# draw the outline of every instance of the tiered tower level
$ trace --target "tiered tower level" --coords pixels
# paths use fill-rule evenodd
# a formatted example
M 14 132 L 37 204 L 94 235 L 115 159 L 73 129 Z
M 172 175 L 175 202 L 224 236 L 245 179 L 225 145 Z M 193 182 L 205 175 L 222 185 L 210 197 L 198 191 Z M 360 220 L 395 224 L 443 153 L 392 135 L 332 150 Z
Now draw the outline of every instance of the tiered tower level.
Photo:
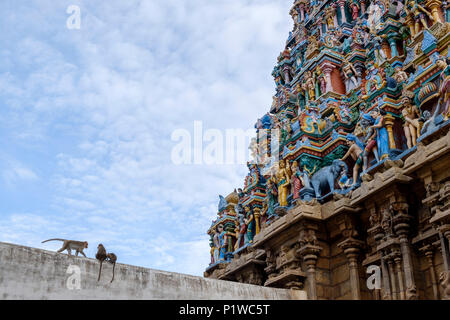
M 279 288 L 306 289 L 309 299 L 450 299 L 450 120 L 449 95 L 450 72 L 450 8 L 447 1 L 431 0 L 376 1 L 356 0 L 318 1 L 296 0 L 290 11 L 294 24 L 272 74 L 275 80 L 276 91 L 269 111 L 258 120 L 255 126 L 258 138 L 252 141 L 250 148 L 257 161 L 248 164 L 249 172 L 243 186 L 226 197 L 220 197 L 218 215 L 210 227 L 211 262 L 204 275 L 208 277 Z M 368 286 L 366 280 L 373 274 Z

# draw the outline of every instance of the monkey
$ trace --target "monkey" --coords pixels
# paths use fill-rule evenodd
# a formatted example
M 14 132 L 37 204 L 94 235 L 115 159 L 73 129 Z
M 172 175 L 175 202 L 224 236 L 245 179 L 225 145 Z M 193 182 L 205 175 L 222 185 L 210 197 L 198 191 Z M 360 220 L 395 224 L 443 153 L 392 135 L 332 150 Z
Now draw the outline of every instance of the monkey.
M 88 248 L 88 242 L 86 241 L 78 241 L 72 240 L 60 239 L 56 238 L 58 239 L 49 239 L 41 242 L 44 243 L 50 241 L 63 241 L 63 245 L 62 246 L 57 252 L 59 253 L 65 250 L 67 250 L 69 256 L 71 256 L 71 250 L 75 250 L 76 251 L 76 255 L 77 257 L 79 252 L 80 253 L 85 257 L 86 257 L 85 253 L 82 251 L 86 248 Z
M 114 253 L 107 253 L 105 247 L 101 244 L 98 245 L 98 250 L 96 255 L 96 259 L 99 260 L 100 264 L 99 270 L 98 281 L 100 280 L 102 267 L 102 263 L 105 261 L 109 262 L 109 263 L 113 264 L 113 274 L 110 283 L 112 283 L 114 279 L 115 265 L 116 265 L 117 257 Z
M 113 282 L 114 278 L 115 267 L 117 259 L 117 256 L 113 253 L 108 253 L 107 256 L 107 261 L 112 264 L 113 264 L 113 273 L 112 278 L 110 282 L 111 283 Z

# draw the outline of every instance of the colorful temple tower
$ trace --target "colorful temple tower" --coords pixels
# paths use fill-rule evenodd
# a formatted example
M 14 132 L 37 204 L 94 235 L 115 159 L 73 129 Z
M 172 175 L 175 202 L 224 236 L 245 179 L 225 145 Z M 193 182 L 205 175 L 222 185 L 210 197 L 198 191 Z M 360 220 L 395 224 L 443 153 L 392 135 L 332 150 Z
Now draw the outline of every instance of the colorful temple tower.
M 257 120 L 255 127 L 257 134 L 250 147 L 255 161 L 248 163 L 249 172 L 243 187 L 220 199 L 217 218 L 210 227 L 211 263 L 204 273 L 208 277 L 280 288 L 306 289 L 309 299 L 450 299 L 450 110 L 449 106 L 450 60 L 450 8 L 446 1 L 434 0 L 373 1 L 367 0 L 343 0 L 333 1 L 295 0 L 290 11 L 293 22 L 293 28 L 272 72 L 276 90 L 269 111 Z M 373 270 L 380 280 L 372 286 L 367 286 L 368 271 Z

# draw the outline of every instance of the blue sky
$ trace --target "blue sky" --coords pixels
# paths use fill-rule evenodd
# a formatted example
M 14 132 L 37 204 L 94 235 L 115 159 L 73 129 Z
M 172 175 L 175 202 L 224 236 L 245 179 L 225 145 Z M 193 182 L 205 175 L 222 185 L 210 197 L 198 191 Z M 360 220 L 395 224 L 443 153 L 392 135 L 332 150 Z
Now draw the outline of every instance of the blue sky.
M 52 250 L 59 248 L 59 242 L 41 244 L 41 240 L 56 237 L 89 241 L 88 256 L 94 257 L 96 245 L 101 242 L 124 263 L 200 276 L 209 262 L 208 237 L 205 233 L 217 212 L 218 194 L 226 195 L 236 187 L 242 186 L 247 170 L 243 165 L 176 165 L 171 162 L 171 132 L 182 127 L 192 132 L 194 120 L 201 120 L 205 129 L 251 128 L 258 117 L 269 111 L 275 84 L 270 74 L 292 26 L 288 13 L 292 0 L 127 0 L 115 1 L 45 0 L 31 1 L 1 0 L 0 8 L 0 241 L 9 242 Z M 78 5 L 81 10 L 81 30 L 69 30 L 66 26 L 68 5 Z

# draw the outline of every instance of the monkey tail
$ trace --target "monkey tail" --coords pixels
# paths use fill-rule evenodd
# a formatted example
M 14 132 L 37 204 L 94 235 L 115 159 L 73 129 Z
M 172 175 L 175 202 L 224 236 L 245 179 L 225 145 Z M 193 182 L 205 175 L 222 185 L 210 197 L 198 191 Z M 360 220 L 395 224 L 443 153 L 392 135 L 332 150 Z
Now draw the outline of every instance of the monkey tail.
M 99 271 L 98 280 L 96 281 L 99 281 L 101 276 L 102 265 L 102 261 L 100 261 Z
M 43 243 L 51 241 L 67 241 L 64 239 L 54 238 L 56 239 L 50 239 L 40 242 Z
M 113 272 L 112 279 L 110 283 L 112 283 L 114 279 L 114 274 L 116 262 L 115 264 L 114 262 L 113 267 Z

